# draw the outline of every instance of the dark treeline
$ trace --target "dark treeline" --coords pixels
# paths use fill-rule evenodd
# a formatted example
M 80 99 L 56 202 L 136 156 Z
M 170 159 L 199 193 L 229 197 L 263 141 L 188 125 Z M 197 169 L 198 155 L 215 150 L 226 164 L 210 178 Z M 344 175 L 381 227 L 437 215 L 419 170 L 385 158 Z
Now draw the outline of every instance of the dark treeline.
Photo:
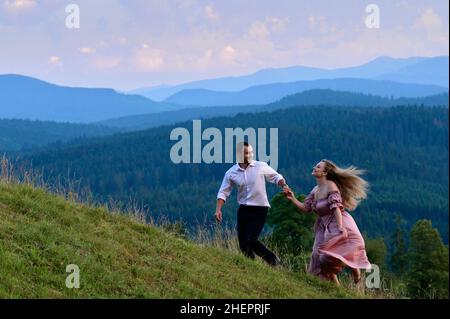
M 0 152 L 14 152 L 25 151 L 55 143 L 62 142 L 78 138 L 110 135 L 119 131 L 119 129 L 96 125 L 79 124 L 69 123 L 60 123 L 49 121 L 37 121 L 14 119 L 0 119 Z
M 411 98 L 391 98 L 353 92 L 334 91 L 327 89 L 314 89 L 287 96 L 276 102 L 265 105 L 223 106 L 194 107 L 182 110 L 170 111 L 153 114 L 134 115 L 102 121 L 98 124 L 130 130 L 141 130 L 155 127 L 163 125 L 169 125 L 194 119 L 203 119 L 224 116 L 233 116 L 239 113 L 254 113 L 264 111 L 271 111 L 296 106 L 302 107 L 307 106 L 347 106 L 370 107 L 388 107 L 400 105 L 417 106 L 444 106 L 448 107 L 448 92 L 430 96 Z
M 371 184 L 369 195 L 353 214 L 362 231 L 370 237 L 380 236 L 387 238 L 395 229 L 395 219 L 398 214 L 405 223 L 405 229 L 410 229 L 418 219 L 430 219 L 448 243 L 448 169 L 448 108 L 415 106 L 384 108 L 344 107 L 304 107 L 276 110 L 270 113 L 240 114 L 233 117 L 221 117 L 202 121 L 202 128 L 215 127 L 224 132 L 224 128 L 278 128 L 279 161 L 278 168 L 295 192 L 306 194 L 311 190 L 315 182 L 311 175 L 312 166 L 321 159 L 328 158 L 343 166 L 352 164 L 367 170 L 366 178 Z M 170 133 L 175 126 L 165 126 L 149 130 L 78 141 L 27 156 L 19 162 L 36 170 L 43 170 L 44 175 L 51 180 L 65 183 L 64 179 L 79 180 L 82 186 L 89 187 L 96 199 L 106 202 L 112 199 L 126 204 L 132 201 L 146 210 L 151 217 L 166 216 L 172 220 L 182 219 L 188 226 L 198 222 L 212 223 L 217 191 L 224 173 L 233 164 L 173 164 L 170 158 L 170 149 L 176 142 L 169 139 Z M 233 195 L 224 208 L 225 220 L 233 222 L 237 204 Z M 185 127 L 192 132 L 192 122 L 185 122 L 175 127 Z M 278 190 L 274 185 L 267 189 L 272 197 Z
M 408 98 L 404 97 L 398 98 L 359 93 L 355 92 L 335 91 L 327 89 L 315 89 L 287 96 L 276 102 L 267 105 L 267 109 L 275 109 L 285 107 L 289 107 L 301 105 L 305 106 L 312 105 L 335 106 L 384 107 L 388 107 L 400 105 L 409 106 L 448 106 L 448 92 L 444 92 L 440 94 L 422 97 Z

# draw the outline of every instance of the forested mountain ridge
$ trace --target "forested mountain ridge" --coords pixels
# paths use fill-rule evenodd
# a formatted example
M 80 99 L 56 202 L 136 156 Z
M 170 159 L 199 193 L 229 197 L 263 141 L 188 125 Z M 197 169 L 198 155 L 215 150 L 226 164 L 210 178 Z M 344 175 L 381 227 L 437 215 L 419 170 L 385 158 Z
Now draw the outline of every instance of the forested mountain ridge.
M 440 86 L 397 82 L 392 81 L 349 78 L 338 78 L 336 79 L 324 79 L 309 81 L 299 81 L 287 83 L 274 83 L 257 86 L 253 86 L 241 91 L 235 92 L 214 91 L 203 89 L 196 89 L 184 90 L 171 96 L 163 101 L 179 105 L 187 105 L 208 106 L 212 105 L 221 106 L 231 106 L 272 103 L 288 95 L 315 89 L 324 89 L 376 95 L 384 97 L 393 97 L 397 98 L 402 97 L 414 98 L 438 94 L 448 91 L 447 87 Z
M 39 147 L 53 143 L 62 142 L 78 138 L 110 135 L 120 131 L 119 129 L 100 125 L 77 124 L 71 123 L 61 123 L 45 121 L 16 120 L 0 119 L 0 152 L 24 151 Z
M 359 93 L 340 91 L 336 91 L 325 89 L 314 89 L 284 97 L 278 101 L 265 105 L 227 106 L 219 106 L 197 107 L 189 108 L 182 110 L 162 112 L 155 114 L 136 115 L 106 120 L 96 124 L 128 130 L 140 130 L 155 127 L 162 125 L 168 125 L 194 119 L 203 119 L 221 116 L 234 116 L 239 113 L 252 113 L 264 111 L 271 111 L 288 107 L 315 106 L 347 106 L 370 107 L 386 107 L 399 105 L 434 106 L 439 105 L 448 107 L 449 101 L 448 93 L 445 93 L 417 98 L 390 98 Z

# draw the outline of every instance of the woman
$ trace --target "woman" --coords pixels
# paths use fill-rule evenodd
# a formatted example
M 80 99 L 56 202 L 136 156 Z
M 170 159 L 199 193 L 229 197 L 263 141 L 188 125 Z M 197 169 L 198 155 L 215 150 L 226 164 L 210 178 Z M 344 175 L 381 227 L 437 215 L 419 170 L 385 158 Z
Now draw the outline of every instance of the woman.
M 355 210 L 360 200 L 365 199 L 368 183 L 360 177 L 364 172 L 352 166 L 344 169 L 339 167 L 331 161 L 324 159 L 313 167 L 312 175 L 316 178 L 317 184 L 309 194 L 303 203 L 297 200 L 291 189 L 285 190 L 285 195 L 301 212 L 309 212 L 314 211 L 319 216 L 314 227 L 315 235 L 315 240 L 308 270 L 313 274 L 334 282 L 339 285 L 337 274 L 345 267 L 349 267 L 352 272 L 353 280 L 357 285 L 361 280 L 361 269 L 370 269 L 371 265 L 367 259 L 364 240 L 352 216 L 347 211 Z

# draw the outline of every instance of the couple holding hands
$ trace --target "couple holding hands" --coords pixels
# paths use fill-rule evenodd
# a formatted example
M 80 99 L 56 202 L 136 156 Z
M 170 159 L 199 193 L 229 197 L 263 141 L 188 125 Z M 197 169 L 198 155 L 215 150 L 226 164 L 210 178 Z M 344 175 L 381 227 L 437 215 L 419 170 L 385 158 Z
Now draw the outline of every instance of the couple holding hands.
M 267 196 L 265 185 L 266 181 L 282 186 L 285 197 L 295 205 L 299 212 L 306 213 L 315 212 L 318 216 L 314 227 L 315 237 L 313 249 L 308 269 L 310 273 L 339 284 L 337 275 L 345 267 L 350 267 L 354 282 L 358 284 L 361 280 L 361 269 L 371 269 L 366 253 L 364 240 L 352 216 L 347 211 L 355 210 L 360 200 L 366 198 L 368 183 L 359 176 L 364 172 L 353 167 L 341 168 L 329 160 L 323 159 L 313 167 L 312 174 L 316 180 L 317 184 L 310 192 L 303 202 L 299 201 L 287 184 L 283 176 L 270 167 L 267 163 L 253 160 L 253 151 L 252 146 L 245 142 L 238 145 L 238 155 L 241 159 L 226 172 L 217 196 L 217 203 L 215 216 L 218 221 L 222 221 L 222 207 L 230 194 L 234 185 L 238 189 L 237 200 L 240 205 L 237 214 L 237 232 L 240 249 L 248 257 L 255 258 L 255 253 L 271 265 L 276 265 L 280 263 L 279 258 L 263 244 L 258 239 L 264 226 L 270 205 Z

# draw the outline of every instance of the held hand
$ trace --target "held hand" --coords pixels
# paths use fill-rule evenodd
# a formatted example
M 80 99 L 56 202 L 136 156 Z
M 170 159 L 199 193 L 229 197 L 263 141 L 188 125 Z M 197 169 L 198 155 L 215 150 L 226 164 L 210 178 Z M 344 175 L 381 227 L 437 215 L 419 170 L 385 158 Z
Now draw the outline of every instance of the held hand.
M 216 217 L 217 222 L 221 223 L 222 221 L 222 214 L 221 210 L 216 210 L 215 215 L 215 219 Z
M 290 188 L 287 188 L 283 189 L 283 192 L 285 196 L 288 200 L 293 200 L 295 198 L 295 194 L 293 192 Z

